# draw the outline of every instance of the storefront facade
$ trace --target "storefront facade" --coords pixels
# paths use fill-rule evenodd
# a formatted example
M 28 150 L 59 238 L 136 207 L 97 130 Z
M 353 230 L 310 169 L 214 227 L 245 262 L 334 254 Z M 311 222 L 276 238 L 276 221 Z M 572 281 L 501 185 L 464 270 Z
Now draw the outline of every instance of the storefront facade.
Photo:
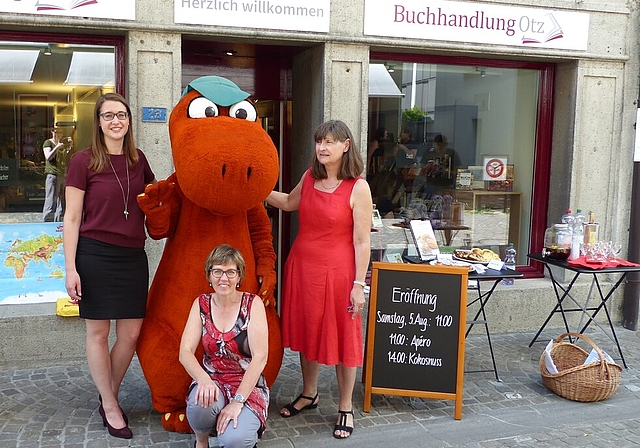
M 213 74 L 228 77 L 257 98 L 263 123 L 281 151 L 280 189 L 287 190 L 298 182 L 313 151 L 312 132 L 321 121 L 335 117 L 348 123 L 359 141 L 378 208 L 395 216 L 447 218 L 447 207 L 463 207 L 460 230 L 450 245 L 473 244 L 502 248 L 512 241 L 518 249 L 518 265 L 529 278 L 504 291 L 496 291 L 495 305 L 510 323 L 495 329 L 504 331 L 534 328 L 527 316 L 537 314 L 531 296 L 547 304 L 554 298 L 539 266 L 531 265 L 525 254 L 542 250 L 544 230 L 569 208 L 594 212 L 600 224 L 600 239 L 628 243 L 628 236 L 639 65 L 638 12 L 622 0 L 605 2 L 552 0 L 540 3 L 493 1 L 418 1 L 392 2 L 331 0 L 287 2 L 269 1 L 110 1 L 109 6 L 48 1 L 59 9 L 42 9 L 35 0 L 5 5 L 0 18 L 0 151 L 0 232 L 12 225 L 42 222 L 44 164 L 38 150 L 54 126 L 73 141 L 71 152 L 88 145 L 93 102 L 104 91 L 123 92 L 137 116 L 133 122 L 137 145 L 145 151 L 159 179 L 173 173 L 167 119 L 187 82 L 199 76 Z M 282 260 L 295 233 L 295 221 L 272 211 L 277 246 Z M 27 313 L 24 305 L 3 305 L 0 318 L 14 319 Z M 162 242 L 147 243 L 152 269 L 161 258 Z M 398 142 L 409 149 L 401 162 Z M 435 152 L 444 142 L 449 147 L 441 157 Z M 497 167 L 495 177 L 485 174 L 487 166 Z M 51 309 L 48 303 L 41 308 L 45 321 Z M 100 75 L 87 80 L 79 78 L 82 74 Z M 26 74 L 19 78 L 18 61 Z

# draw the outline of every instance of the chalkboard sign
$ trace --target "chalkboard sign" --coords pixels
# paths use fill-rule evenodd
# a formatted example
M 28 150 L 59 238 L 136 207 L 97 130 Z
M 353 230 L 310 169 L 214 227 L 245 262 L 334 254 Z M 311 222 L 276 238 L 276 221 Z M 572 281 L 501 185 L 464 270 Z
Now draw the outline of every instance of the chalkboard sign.
M 468 272 L 466 268 L 454 267 L 374 262 L 373 267 L 366 343 L 365 376 L 365 396 L 364 411 L 369 412 L 372 393 L 442 399 L 456 399 L 455 418 L 461 419 L 464 366 L 464 346 L 466 322 L 466 305 Z

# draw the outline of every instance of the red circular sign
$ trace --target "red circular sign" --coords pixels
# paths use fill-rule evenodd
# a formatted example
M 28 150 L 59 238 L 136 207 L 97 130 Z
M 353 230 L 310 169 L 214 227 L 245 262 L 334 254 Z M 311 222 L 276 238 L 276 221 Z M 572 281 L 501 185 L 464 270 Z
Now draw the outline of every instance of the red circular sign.
M 501 177 L 505 171 L 506 167 L 502 160 L 498 159 L 491 159 L 486 163 L 485 168 L 486 174 L 493 179 L 497 179 Z

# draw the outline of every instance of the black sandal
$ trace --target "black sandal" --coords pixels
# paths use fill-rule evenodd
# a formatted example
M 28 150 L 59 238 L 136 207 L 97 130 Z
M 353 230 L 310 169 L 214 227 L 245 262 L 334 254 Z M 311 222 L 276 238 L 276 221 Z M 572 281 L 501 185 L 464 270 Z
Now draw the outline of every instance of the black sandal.
M 284 409 L 288 410 L 290 414 L 286 415 L 281 410 L 280 414 L 283 418 L 287 418 L 292 417 L 300 413 L 301 411 L 306 410 L 316 409 L 318 406 L 318 393 L 313 397 L 305 396 L 301 394 L 292 402 L 284 406 Z M 310 404 L 305 406 L 300 409 L 295 408 L 294 406 L 300 399 L 310 400 L 311 402 Z
M 345 439 L 351 436 L 352 432 L 353 432 L 354 428 L 353 426 L 347 426 L 348 415 L 351 414 L 353 418 L 353 411 L 346 411 L 338 410 L 339 418 L 338 423 L 334 426 L 333 437 L 337 439 Z M 344 431 L 348 433 L 348 436 L 337 435 L 336 432 L 338 431 Z

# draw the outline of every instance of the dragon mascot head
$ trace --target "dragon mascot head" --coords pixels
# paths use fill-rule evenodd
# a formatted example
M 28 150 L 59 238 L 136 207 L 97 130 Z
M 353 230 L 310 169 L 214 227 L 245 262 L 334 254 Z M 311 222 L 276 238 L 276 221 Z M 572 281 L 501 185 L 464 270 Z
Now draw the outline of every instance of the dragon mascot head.
M 162 416 L 163 427 L 170 431 L 191 432 L 185 413 L 185 396 L 191 379 L 180 363 L 178 357 L 180 340 L 193 300 L 199 295 L 210 290 L 204 271 L 204 263 L 209 252 L 219 244 L 226 243 L 240 250 L 246 262 L 246 275 L 241 286 L 242 290 L 258 294 L 265 303 L 269 328 L 269 359 L 264 374 L 269 386 L 274 382 L 280 368 L 283 354 L 279 319 L 274 306 L 275 259 L 270 222 L 263 203 L 277 181 L 279 164 L 277 151 L 270 137 L 262 128 L 249 94 L 227 79 L 215 76 L 205 76 L 191 82 L 170 114 L 169 129 L 175 172 L 167 179 L 148 187 L 137 199 L 146 216 L 147 231 L 153 239 L 167 238 L 163 253 L 149 292 L 147 312 L 138 342 L 137 353 L 146 379 L 150 387 L 153 406 Z M 196 356 L 202 358 L 201 348 Z

